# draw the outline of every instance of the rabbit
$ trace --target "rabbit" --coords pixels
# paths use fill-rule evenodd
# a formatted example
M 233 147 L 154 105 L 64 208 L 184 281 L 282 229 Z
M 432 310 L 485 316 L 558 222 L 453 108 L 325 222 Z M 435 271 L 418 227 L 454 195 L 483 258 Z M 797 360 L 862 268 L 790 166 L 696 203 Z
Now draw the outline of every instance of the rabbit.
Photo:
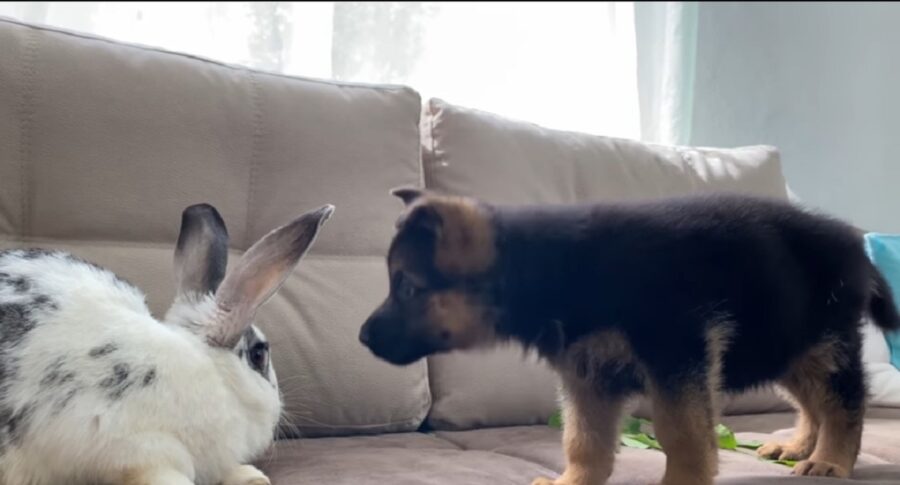
M 151 315 L 142 292 L 111 272 L 64 252 L 32 249 L 0 251 L 0 485 L 114 484 L 135 485 L 263 485 L 271 483 L 261 471 L 247 464 L 271 446 L 283 405 L 264 334 L 253 324 L 256 310 L 275 293 L 314 241 L 319 230 L 335 209 L 330 204 L 314 210 L 267 234 L 248 249 L 226 276 L 228 233 L 216 208 L 202 203 L 185 209 L 175 252 L 176 299 L 161 322 Z

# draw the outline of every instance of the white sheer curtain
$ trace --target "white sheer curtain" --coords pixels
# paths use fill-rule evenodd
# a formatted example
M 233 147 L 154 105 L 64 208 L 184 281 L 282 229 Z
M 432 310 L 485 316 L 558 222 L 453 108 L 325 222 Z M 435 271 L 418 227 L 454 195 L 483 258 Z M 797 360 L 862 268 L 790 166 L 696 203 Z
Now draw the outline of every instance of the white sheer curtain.
M 427 97 L 436 96 L 458 104 L 483 109 L 553 127 L 621 137 L 640 138 L 641 123 L 638 96 L 634 10 L 633 2 L 585 3 L 322 2 L 0 2 L 0 15 L 168 49 L 282 73 L 351 81 L 408 84 Z
M 635 5 L 635 14 L 641 119 L 641 133 L 644 140 L 668 144 L 690 144 L 692 139 L 694 95 L 694 79 L 696 68 L 697 32 L 699 5 L 694 2 L 643 2 Z

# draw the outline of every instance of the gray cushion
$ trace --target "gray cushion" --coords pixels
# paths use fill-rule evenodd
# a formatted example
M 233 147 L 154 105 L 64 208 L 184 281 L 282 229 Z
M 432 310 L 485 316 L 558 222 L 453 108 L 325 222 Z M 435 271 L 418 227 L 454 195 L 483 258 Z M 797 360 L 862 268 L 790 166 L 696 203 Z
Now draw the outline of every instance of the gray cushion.
M 422 434 L 401 434 L 391 436 L 334 438 L 286 441 L 279 442 L 269 455 L 259 462 L 259 466 L 271 478 L 273 485 L 330 484 L 363 485 L 384 485 L 498 484 L 511 485 L 527 484 L 537 475 L 553 473 L 552 471 L 532 462 L 487 451 L 465 451 L 445 440 Z
M 545 426 L 519 426 L 454 432 L 442 431 L 429 435 L 416 433 L 368 437 L 330 438 L 280 442 L 260 464 L 273 480 L 273 485 L 336 484 L 410 484 L 527 485 L 538 475 L 554 476 L 563 470 L 564 464 L 559 431 Z M 852 479 L 791 477 L 789 468 L 762 461 L 753 456 L 729 451 L 720 451 L 720 472 L 715 483 L 729 485 L 756 485 L 762 483 L 840 485 L 844 484 L 893 485 L 900 483 L 900 413 L 895 409 L 872 409 L 868 414 L 860 459 Z M 665 456 L 659 451 L 622 448 L 617 456 L 616 467 L 608 485 L 644 485 L 658 482 L 664 472 Z M 739 436 L 749 439 L 782 439 L 790 434 L 790 430 L 780 428 L 793 420 L 790 413 L 729 417 L 724 420 L 734 429 L 755 429 L 759 432 L 742 431 Z
M 0 248 L 33 245 L 64 248 L 114 269 L 146 291 L 152 311 L 161 316 L 173 296 L 172 252 L 184 206 L 209 201 L 223 212 L 236 253 L 277 226 L 310 209 L 332 202 L 338 209 L 304 262 L 258 317 L 270 337 L 290 420 L 307 435 L 415 430 L 423 420 L 430 403 L 425 362 L 400 369 L 379 362 L 356 341 L 359 325 L 388 290 L 383 260 L 399 206 L 387 191 L 398 185 L 421 183 L 419 136 L 420 97 L 407 87 L 332 83 L 262 73 L 195 58 L 0 19 Z

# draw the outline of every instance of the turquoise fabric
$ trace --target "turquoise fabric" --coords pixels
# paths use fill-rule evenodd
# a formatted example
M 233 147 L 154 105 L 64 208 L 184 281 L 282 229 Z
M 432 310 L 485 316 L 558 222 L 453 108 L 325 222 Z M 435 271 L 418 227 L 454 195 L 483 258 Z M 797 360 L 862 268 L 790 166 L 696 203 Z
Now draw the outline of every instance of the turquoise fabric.
M 892 288 L 894 301 L 900 307 L 900 234 L 891 234 L 869 233 L 865 235 L 866 250 L 870 258 L 882 273 Z M 900 332 L 889 332 L 886 336 L 891 352 L 891 363 L 900 370 Z

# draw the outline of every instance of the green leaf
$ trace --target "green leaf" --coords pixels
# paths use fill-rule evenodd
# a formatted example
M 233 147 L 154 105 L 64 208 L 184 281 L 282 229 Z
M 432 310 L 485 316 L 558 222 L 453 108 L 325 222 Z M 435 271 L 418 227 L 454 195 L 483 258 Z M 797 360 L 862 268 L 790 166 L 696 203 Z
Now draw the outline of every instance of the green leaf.
M 660 443 L 652 434 L 643 431 L 645 426 L 649 427 L 652 423 L 648 420 L 640 418 L 628 417 L 623 421 L 620 441 L 623 446 L 639 449 L 651 449 L 662 450 Z M 764 443 L 754 440 L 739 440 L 731 430 L 724 425 L 718 424 L 715 429 L 718 440 L 719 448 L 729 450 L 756 450 Z M 549 418 L 548 425 L 552 427 L 561 429 L 563 425 L 562 412 L 558 411 Z M 770 462 L 792 467 L 797 463 L 789 460 L 776 461 L 772 460 L 763 460 Z
M 625 418 L 623 425 L 622 432 L 626 434 L 638 434 L 642 432 L 641 430 L 642 426 L 644 420 L 632 417 Z
M 756 450 L 764 444 L 762 442 L 754 440 L 745 440 L 737 439 L 737 448 L 743 448 L 751 450 Z
M 797 463 L 797 461 L 791 460 L 774 460 L 773 463 L 786 466 L 791 467 L 793 468 Z
M 728 428 L 724 425 L 720 424 L 715 427 L 715 430 L 718 436 L 719 448 L 729 450 L 734 450 L 737 448 L 738 444 L 737 440 L 733 432 Z
M 558 429 L 562 429 L 563 423 L 561 411 L 558 411 L 551 416 L 548 421 L 548 426 L 553 427 Z
M 662 447 L 658 441 L 655 437 L 648 435 L 642 432 L 639 436 L 642 441 L 649 445 L 652 449 L 662 450 Z
M 648 444 L 644 442 L 633 437 L 634 435 L 621 435 L 620 440 L 621 444 L 627 447 L 641 449 L 648 449 L 652 447 Z
M 657 440 L 645 433 L 638 433 L 636 434 L 623 434 L 621 439 L 629 441 L 627 443 L 640 443 L 640 446 L 633 446 L 643 449 L 651 448 L 659 450 L 663 449 Z M 623 441 L 623 444 L 629 445 Z

